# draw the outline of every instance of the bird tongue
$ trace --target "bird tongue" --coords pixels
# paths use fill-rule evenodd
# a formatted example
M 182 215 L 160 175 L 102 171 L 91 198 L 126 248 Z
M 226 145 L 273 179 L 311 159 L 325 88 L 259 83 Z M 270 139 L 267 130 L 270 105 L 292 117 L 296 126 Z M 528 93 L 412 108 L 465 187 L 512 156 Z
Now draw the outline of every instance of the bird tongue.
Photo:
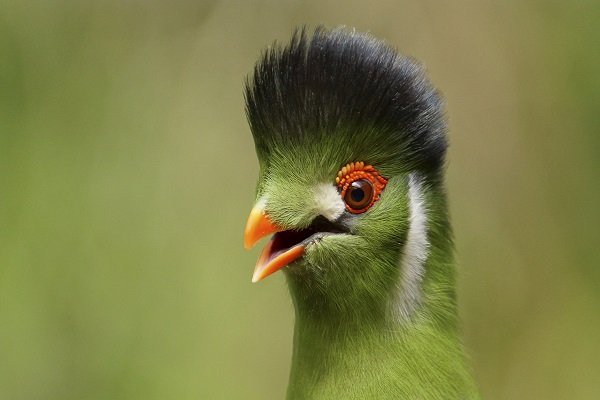
M 298 231 L 284 231 L 276 233 L 265 247 L 262 252 L 256 265 L 252 281 L 256 282 L 273 273 L 287 265 L 302 256 L 305 246 L 301 243 L 315 233 L 314 230 L 307 229 Z

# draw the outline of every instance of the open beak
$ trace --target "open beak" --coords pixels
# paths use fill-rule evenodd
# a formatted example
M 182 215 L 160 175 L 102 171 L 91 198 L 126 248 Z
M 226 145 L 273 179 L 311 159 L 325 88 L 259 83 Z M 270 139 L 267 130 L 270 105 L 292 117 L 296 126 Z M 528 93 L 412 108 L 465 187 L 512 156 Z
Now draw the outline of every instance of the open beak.
M 264 204 L 258 203 L 251 211 L 245 228 L 244 237 L 244 248 L 249 249 L 260 239 L 270 234 L 274 234 L 263 250 L 256 264 L 252 279 L 252 282 L 257 282 L 287 265 L 302 256 L 304 253 L 305 246 L 300 243 L 290 243 L 285 234 L 277 235 L 278 232 L 288 232 L 274 224 L 270 220 L 264 209 Z

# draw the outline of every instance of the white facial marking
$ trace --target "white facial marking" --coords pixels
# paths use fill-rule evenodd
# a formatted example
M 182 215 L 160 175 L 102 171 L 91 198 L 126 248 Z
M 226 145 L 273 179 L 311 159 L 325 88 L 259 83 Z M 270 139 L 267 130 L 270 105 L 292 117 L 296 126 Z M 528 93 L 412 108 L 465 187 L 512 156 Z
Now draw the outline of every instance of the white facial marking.
M 344 203 L 337 189 L 334 185 L 326 183 L 318 184 L 315 190 L 315 205 L 318 212 L 330 221 L 336 220 L 345 211 Z
M 255 207 L 259 207 L 264 210 L 265 206 L 266 206 L 267 200 L 266 196 L 262 196 L 256 201 L 255 206 Z
M 422 192 L 421 183 L 416 173 L 410 173 L 408 180 L 409 216 L 410 223 L 400 262 L 401 280 L 399 284 L 399 297 L 396 303 L 401 317 L 408 319 L 420 303 L 422 295 L 421 289 L 421 285 L 424 273 L 424 264 L 427 259 L 429 251 L 429 244 L 427 236 L 427 218 L 424 198 Z

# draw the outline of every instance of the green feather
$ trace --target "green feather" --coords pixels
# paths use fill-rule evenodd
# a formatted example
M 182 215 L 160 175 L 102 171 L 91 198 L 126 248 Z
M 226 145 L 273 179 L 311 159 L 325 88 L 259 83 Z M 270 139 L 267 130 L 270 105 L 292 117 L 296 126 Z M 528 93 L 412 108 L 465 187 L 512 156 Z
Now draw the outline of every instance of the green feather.
M 315 200 L 318 185 L 333 184 L 338 170 L 348 162 L 361 161 L 372 164 L 388 182 L 379 199 L 367 212 L 359 215 L 345 215 L 335 222 L 346 226 L 347 232 L 323 236 L 307 245 L 304 255 L 284 268 L 296 314 L 292 366 L 287 399 L 479 399 L 459 338 L 455 293 L 455 270 L 451 232 L 442 178 L 445 141 L 441 102 L 414 62 L 400 56 L 372 37 L 343 30 L 328 31 L 318 28 L 310 38 L 302 30 L 286 48 L 274 47 L 259 63 L 253 79 L 247 86 L 248 115 L 254 136 L 260 165 L 257 198 L 266 202 L 265 210 L 272 222 L 284 229 L 297 230 L 309 227 L 320 215 Z M 423 273 L 415 282 L 417 293 L 402 293 L 402 279 L 408 272 L 401 269 L 411 226 L 411 178 L 418 188 L 425 221 L 427 247 L 424 251 Z M 342 72 L 350 68 L 356 79 L 349 81 L 319 75 L 315 67 L 330 68 L 329 56 Z M 360 99 L 360 94 L 374 79 L 376 90 L 366 99 Z M 402 109 L 398 93 L 405 93 L 411 102 Z M 411 307 L 403 310 L 399 303 L 403 296 Z M 387 65 L 393 74 L 385 70 L 378 79 L 379 69 Z M 378 114 L 378 107 L 390 109 Z

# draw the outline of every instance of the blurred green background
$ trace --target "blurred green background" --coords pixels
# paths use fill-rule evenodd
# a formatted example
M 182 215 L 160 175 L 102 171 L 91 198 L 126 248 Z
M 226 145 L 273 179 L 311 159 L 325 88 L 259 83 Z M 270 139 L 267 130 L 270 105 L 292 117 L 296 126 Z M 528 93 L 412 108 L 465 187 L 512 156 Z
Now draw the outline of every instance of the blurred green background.
M 292 308 L 281 273 L 253 286 L 249 281 L 258 250 L 243 252 L 241 235 L 253 198 L 257 164 L 243 109 L 242 82 L 263 48 L 275 39 L 285 40 L 297 24 L 349 25 L 372 33 L 422 61 L 447 100 L 451 140 L 448 171 L 448 188 L 461 272 L 459 292 L 464 336 L 485 399 L 595 399 L 600 397 L 600 116 L 600 51 L 600 3 L 589 1 L 470 2 L 406 1 L 373 2 L 271 1 L 250 2 L 84 1 L 0 1 L 0 399 L 276 399 L 284 397 L 290 359 L 293 319 Z

